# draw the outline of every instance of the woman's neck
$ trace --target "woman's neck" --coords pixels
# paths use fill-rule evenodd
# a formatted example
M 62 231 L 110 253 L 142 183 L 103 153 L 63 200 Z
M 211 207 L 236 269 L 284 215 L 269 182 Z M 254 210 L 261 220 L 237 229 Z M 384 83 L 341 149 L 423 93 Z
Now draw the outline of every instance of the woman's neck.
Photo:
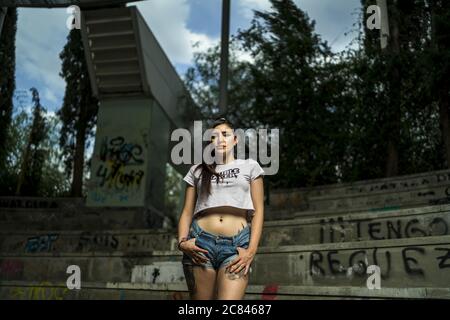
M 223 156 L 222 159 L 215 159 L 218 160 L 222 160 L 220 161 L 216 161 L 216 163 L 220 165 L 221 164 L 227 164 L 233 162 L 235 159 L 233 153 L 229 153 L 229 154 Z

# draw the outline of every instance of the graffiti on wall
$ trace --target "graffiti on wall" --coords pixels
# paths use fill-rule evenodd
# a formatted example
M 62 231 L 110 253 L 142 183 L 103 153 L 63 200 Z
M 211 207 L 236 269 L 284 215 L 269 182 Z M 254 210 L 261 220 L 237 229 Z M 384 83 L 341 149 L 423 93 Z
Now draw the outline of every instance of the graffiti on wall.
M 53 244 L 58 238 L 58 234 L 47 234 L 45 235 L 40 235 L 33 237 L 28 238 L 25 247 L 25 252 L 29 253 L 46 252 L 52 252 L 53 250 Z
M 133 188 L 139 188 L 145 172 L 139 168 L 144 163 L 143 156 L 143 148 L 138 144 L 126 142 L 125 138 L 121 136 L 118 136 L 111 139 L 105 137 L 102 141 L 100 149 L 100 161 L 102 162 L 96 172 L 96 176 L 100 179 L 99 186 L 102 187 L 106 186 L 107 187 L 119 191 L 127 191 Z
M 155 262 L 150 265 L 138 265 L 133 267 L 132 271 L 131 282 L 134 283 L 177 283 L 184 282 L 185 278 L 181 263 L 168 261 L 164 261 L 162 262 Z
M 101 233 L 83 232 L 80 236 L 74 250 L 80 252 L 103 250 L 133 251 L 149 251 L 157 249 L 160 250 L 170 250 L 173 242 L 174 235 L 168 234 L 162 234 L 158 235 L 150 234 L 127 234 Z
M 119 242 L 118 238 L 114 234 L 100 233 L 83 232 L 80 236 L 77 247 L 76 246 L 75 251 L 90 251 L 102 249 L 110 249 L 115 250 L 118 248 Z
M 0 243 L 0 250 L 6 252 L 17 252 L 18 249 L 30 254 L 41 253 L 76 252 L 113 251 L 137 252 L 142 251 L 147 252 L 155 250 L 175 250 L 177 243 L 176 235 L 169 233 L 134 233 L 128 234 L 108 232 L 94 232 L 86 231 L 79 234 L 59 234 L 55 233 L 38 235 L 30 237 L 16 236 Z
M 345 221 L 343 217 L 325 219 L 321 219 L 319 235 L 320 239 L 320 243 L 329 243 L 350 241 L 373 240 L 398 239 L 404 238 L 449 235 L 449 217 L 447 216 L 429 218 L 429 217 L 413 218 L 381 219 L 377 221 L 373 219 L 365 219 Z
M 10 296 L 17 300 L 62 300 L 66 298 L 70 290 L 67 288 L 54 287 L 50 287 L 51 284 L 48 282 L 41 282 L 40 284 L 35 286 L 29 287 L 19 287 L 11 288 Z
M 409 276 L 425 277 L 427 268 L 436 267 L 436 270 L 442 270 L 450 268 L 450 247 L 409 246 L 407 246 L 395 251 L 391 248 L 385 249 L 376 248 L 370 249 L 346 250 L 312 251 L 309 258 L 309 274 L 313 277 L 319 277 L 336 276 L 340 275 L 366 277 L 366 270 L 369 265 L 376 265 L 381 267 L 381 279 L 389 279 L 393 266 L 399 267 Z
M 89 196 L 89 200 L 97 204 L 111 204 L 111 200 L 117 204 L 129 204 L 139 198 L 143 198 L 142 191 L 145 179 L 145 152 L 146 146 L 136 142 L 133 142 L 120 135 L 112 137 L 103 137 L 100 142 L 97 153 L 97 163 L 92 172 L 93 176 L 92 182 L 96 186 L 90 190 Z

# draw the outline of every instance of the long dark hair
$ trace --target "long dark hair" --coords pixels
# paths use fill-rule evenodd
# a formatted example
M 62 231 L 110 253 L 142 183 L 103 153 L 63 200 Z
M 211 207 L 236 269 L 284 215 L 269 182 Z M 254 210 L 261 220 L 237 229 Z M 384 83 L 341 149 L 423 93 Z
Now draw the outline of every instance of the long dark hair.
M 215 175 L 217 184 L 219 183 L 220 176 L 215 170 L 217 163 L 207 164 L 202 158 L 202 163 L 195 170 L 201 169 L 201 175 L 200 173 L 201 181 L 201 188 L 200 197 L 209 196 L 211 193 L 211 177 Z M 212 123 L 211 128 L 213 129 L 218 126 L 222 124 L 226 124 L 229 128 L 234 129 L 234 126 L 225 118 L 222 117 L 217 119 Z M 215 151 L 213 149 L 212 154 L 215 155 Z

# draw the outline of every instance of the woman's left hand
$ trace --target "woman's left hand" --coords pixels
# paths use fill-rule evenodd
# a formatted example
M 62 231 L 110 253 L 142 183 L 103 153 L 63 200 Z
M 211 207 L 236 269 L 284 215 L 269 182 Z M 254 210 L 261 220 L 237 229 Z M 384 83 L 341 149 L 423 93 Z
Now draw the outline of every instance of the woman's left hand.
M 237 259 L 233 261 L 228 265 L 227 270 L 232 273 L 233 272 L 238 273 L 245 269 L 244 274 L 245 276 L 248 272 L 251 264 L 254 258 L 254 254 L 251 250 L 240 247 L 237 247 L 238 253 L 239 255 Z

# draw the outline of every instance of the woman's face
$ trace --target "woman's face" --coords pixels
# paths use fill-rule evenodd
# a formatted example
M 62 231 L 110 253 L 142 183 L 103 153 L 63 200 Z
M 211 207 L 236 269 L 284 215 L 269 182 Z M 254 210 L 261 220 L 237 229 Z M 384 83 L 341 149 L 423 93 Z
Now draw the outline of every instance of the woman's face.
M 225 154 L 233 150 L 234 145 L 237 143 L 237 137 L 234 136 L 233 130 L 227 124 L 222 124 L 215 127 L 212 132 L 211 141 L 214 145 L 216 154 Z

